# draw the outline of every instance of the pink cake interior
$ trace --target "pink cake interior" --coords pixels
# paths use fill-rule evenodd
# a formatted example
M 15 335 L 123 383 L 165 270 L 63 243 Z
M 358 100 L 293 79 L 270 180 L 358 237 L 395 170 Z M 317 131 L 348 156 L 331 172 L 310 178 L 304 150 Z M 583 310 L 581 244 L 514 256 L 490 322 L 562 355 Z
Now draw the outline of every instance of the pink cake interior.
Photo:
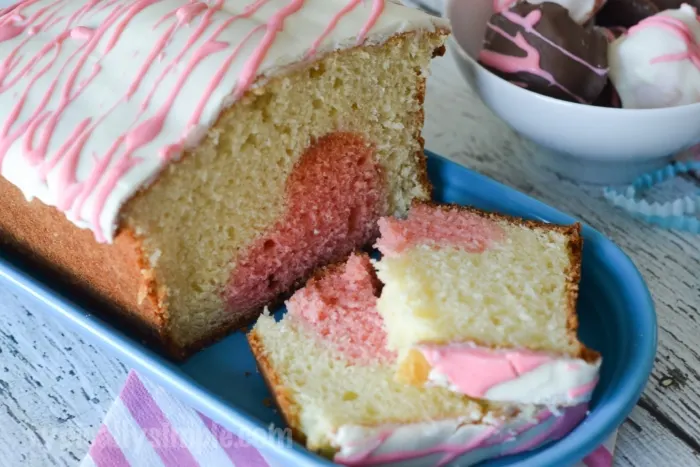
M 411 209 L 406 219 L 398 219 L 389 217 L 381 218 L 379 224 L 381 235 L 376 246 L 384 256 L 394 256 L 400 254 L 410 247 L 421 244 L 436 245 L 452 245 L 476 253 L 483 252 L 493 244 L 504 239 L 506 233 L 496 222 L 468 211 L 454 207 L 438 207 L 425 204 L 418 204 Z
M 381 317 L 375 308 L 380 285 L 367 255 L 352 255 L 347 263 L 329 268 L 319 277 L 309 282 L 306 287 L 298 291 L 287 303 L 288 316 L 313 330 L 320 339 L 332 346 L 354 364 L 367 364 L 373 362 L 390 362 L 395 360 L 395 355 L 386 349 L 386 338 Z
M 263 235 L 246 251 L 239 254 L 225 294 L 229 308 L 237 312 L 250 314 L 292 287 L 299 279 L 309 275 L 316 266 L 340 260 L 356 248 L 370 243 L 377 235 L 377 221 L 385 210 L 385 180 L 374 157 L 374 150 L 360 136 L 344 133 L 334 133 L 319 140 L 305 152 L 288 179 L 286 187 L 285 214 L 267 233 Z

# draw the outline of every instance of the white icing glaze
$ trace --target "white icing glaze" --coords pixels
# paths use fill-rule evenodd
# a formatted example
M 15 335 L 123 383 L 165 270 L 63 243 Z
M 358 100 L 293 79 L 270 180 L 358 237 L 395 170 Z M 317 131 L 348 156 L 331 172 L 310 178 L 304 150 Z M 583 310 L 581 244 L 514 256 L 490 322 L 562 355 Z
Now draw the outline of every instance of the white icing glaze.
M 490 388 L 482 397 L 487 400 L 528 404 L 539 404 L 551 406 L 570 406 L 589 401 L 592 395 L 592 391 L 577 391 L 578 388 L 584 388 L 597 382 L 601 360 L 591 363 L 578 359 L 560 358 L 544 364 L 531 371 L 521 374 L 516 378 L 496 385 Z M 434 368 L 429 372 L 428 385 L 444 387 L 456 392 L 461 392 L 459 388 L 453 384 L 448 374 Z
M 415 467 L 443 465 L 455 459 L 462 466 L 474 465 L 485 460 L 534 449 L 546 443 L 560 438 L 571 431 L 587 414 L 587 406 L 583 405 L 567 408 L 556 414 L 544 409 L 528 406 L 521 407 L 522 412 L 514 416 L 484 418 L 480 424 L 457 418 L 401 425 L 384 425 L 371 427 L 352 425 L 341 426 L 332 436 L 332 443 L 340 449 L 334 460 L 339 463 L 349 465 L 371 465 Z
M 693 8 L 684 4 L 678 9 L 665 11 L 643 21 L 610 44 L 608 57 L 610 69 L 610 77 L 619 95 L 624 108 L 656 108 L 669 107 L 700 102 L 700 63 L 698 59 L 698 48 L 700 44 L 700 23 Z M 678 26 L 658 23 L 658 17 L 665 17 L 679 20 Z
M 118 226 L 121 206 L 138 190 L 154 180 L 166 164 L 199 143 L 224 108 L 232 104 L 242 92 L 298 62 L 326 52 L 355 46 L 361 38 L 365 44 L 379 44 L 398 33 L 447 27 L 447 22 L 389 1 L 358 1 L 354 9 L 339 17 L 348 0 L 211 0 L 204 2 L 181 0 L 26 0 L 13 10 L 4 11 L 0 19 L 0 174 L 21 189 L 27 199 L 38 198 L 46 204 L 59 207 L 78 226 L 92 229 L 99 241 L 111 241 Z M 86 138 L 82 147 L 78 146 L 73 168 L 65 143 L 79 140 L 81 135 Z M 42 136 L 50 136 L 44 154 L 35 155 Z M 315 48 L 314 44 L 336 17 L 339 21 Z M 259 7 L 252 15 L 231 20 L 254 4 Z M 28 137 L 33 128 L 21 128 L 33 118 L 38 128 L 33 138 Z M 64 93 L 73 70 L 79 71 L 71 90 Z M 279 15 L 282 8 L 296 4 L 300 10 Z M 47 123 L 56 114 L 55 132 L 46 131 Z M 105 157 L 119 138 L 123 139 L 110 159 Z M 86 189 L 88 177 L 98 177 L 94 189 Z M 230 21 L 214 41 L 210 39 L 225 21 Z M 240 50 L 226 69 L 224 63 L 240 45 Z M 68 96 L 69 103 L 59 112 L 62 97 Z M 263 37 L 272 34 L 270 46 L 263 45 Z M 220 69 L 222 73 L 219 84 L 211 81 Z M 34 159 L 28 156 L 27 144 L 35 149 Z M 82 68 L 76 65 L 84 55 L 87 63 Z M 279 30 L 274 27 L 274 20 L 283 20 Z M 81 207 L 75 198 L 86 197 Z M 105 169 L 98 169 L 99 161 L 105 161 Z M 197 118 L 197 107 L 202 103 L 202 112 Z M 377 5 L 383 4 L 383 12 L 378 14 Z M 47 115 L 35 114 L 41 107 Z M 249 61 L 259 55 L 260 63 Z M 362 30 L 370 26 L 364 39 Z M 205 95 L 211 83 L 211 96 Z M 55 45 L 42 51 L 53 40 Z M 108 187 L 110 176 L 115 186 Z M 32 66 L 32 57 L 40 57 Z M 46 161 L 57 162 L 52 168 Z

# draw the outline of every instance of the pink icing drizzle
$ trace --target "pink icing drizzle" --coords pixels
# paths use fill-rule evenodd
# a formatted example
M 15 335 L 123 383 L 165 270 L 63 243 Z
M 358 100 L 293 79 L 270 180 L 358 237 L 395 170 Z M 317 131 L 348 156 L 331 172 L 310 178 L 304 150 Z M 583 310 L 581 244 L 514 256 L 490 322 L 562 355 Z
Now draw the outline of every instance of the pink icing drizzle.
M 207 4 L 203 2 L 193 2 L 178 9 L 175 14 L 178 20 L 178 24 L 188 24 L 193 19 L 202 13 L 207 10 Z
M 518 0 L 493 0 L 493 7 L 494 13 L 500 13 L 504 11 L 508 10 L 514 5 L 520 1 Z
M 541 11 L 537 10 L 533 10 L 525 17 L 519 15 L 511 11 L 503 11 L 501 15 L 513 23 L 522 27 L 527 32 L 539 38 L 552 47 L 556 49 L 566 56 L 580 64 L 588 68 L 599 76 L 605 76 L 608 72 L 607 68 L 599 68 L 589 63 L 560 46 L 556 44 L 548 38 L 539 33 L 534 27 L 541 18 Z
M 557 82 L 553 75 L 540 67 L 540 55 L 536 48 L 529 44 L 520 32 L 515 33 L 515 38 L 502 29 L 489 22 L 487 27 L 512 42 L 525 52 L 525 57 L 516 57 L 497 53 L 491 50 L 482 50 L 479 56 L 479 61 L 490 67 L 506 73 L 529 73 L 539 77 L 579 102 L 584 103 L 587 102 Z M 524 17 L 509 11 L 505 11 L 500 14 L 512 22 L 521 26 L 529 33 L 539 37 L 571 59 L 586 66 L 601 76 L 607 74 L 607 69 L 597 68 L 549 40 L 533 28 L 542 17 L 540 10 L 534 10 Z
M 523 375 L 536 369 L 545 364 L 555 361 L 555 357 L 544 353 L 525 350 L 506 350 L 492 349 L 466 344 L 457 346 L 423 345 L 420 349 L 430 366 L 440 373 L 446 375 L 450 382 L 462 393 L 471 397 L 484 398 L 490 389 L 500 384 L 517 379 Z M 571 399 L 578 399 L 592 392 L 596 388 L 598 377 L 568 391 L 567 396 Z M 566 371 L 577 371 L 582 368 L 582 364 L 577 362 L 566 364 Z
M 421 347 L 421 351 L 431 366 L 436 370 L 449 376 L 451 381 L 462 393 L 475 397 L 484 397 L 489 389 L 499 384 L 516 379 L 521 375 L 553 360 L 551 356 L 544 354 L 526 351 L 496 351 L 489 349 L 464 345 L 456 346 L 435 346 L 427 345 Z
M 557 82 L 552 74 L 540 67 L 540 55 L 536 48 L 530 45 L 520 32 L 516 33 L 515 37 L 511 36 L 504 30 L 488 22 L 488 27 L 495 32 L 512 42 L 526 53 L 526 57 L 509 56 L 485 49 L 480 52 L 479 57 L 479 61 L 488 66 L 506 73 L 512 74 L 524 72 L 540 77 L 555 87 L 581 103 L 586 103 L 584 99 L 576 95 Z
M 572 399 L 576 399 L 592 392 L 595 388 L 598 382 L 599 378 L 597 377 L 588 383 L 584 384 L 579 387 L 571 389 L 569 392 L 569 397 Z
M 682 20 L 668 16 L 659 14 L 645 19 L 628 30 L 628 36 L 632 36 L 647 28 L 654 27 L 666 30 L 674 34 L 684 42 L 687 50 L 683 52 L 672 53 L 653 58 L 650 64 L 689 60 L 696 68 L 700 69 L 700 46 L 696 41 L 695 37 L 689 26 Z
M 316 54 L 317 50 L 323 41 L 332 32 L 343 17 L 361 4 L 363 0 L 350 0 L 350 1 L 329 23 L 329 24 L 323 32 L 314 42 L 308 52 L 306 56 L 312 56 Z M 361 45 L 364 41 L 368 32 L 378 19 L 383 11 L 384 7 L 384 2 L 381 0 L 373 0 L 371 16 L 369 20 L 363 27 L 357 37 L 357 44 Z
M 177 78 L 177 84 L 157 113 L 147 120 L 139 123 L 155 91 L 167 73 L 173 70 L 214 22 L 214 14 L 223 8 L 223 0 L 208 3 L 191 1 L 169 13 L 155 24 L 154 29 L 167 21 L 174 21 L 154 43 L 152 50 L 132 81 L 125 95 L 102 115 L 82 120 L 59 145 L 57 153 L 49 154 L 49 147 L 66 109 L 80 97 L 85 89 L 102 71 L 101 60 L 112 51 L 133 19 L 148 7 L 163 0 L 135 0 L 126 7 L 113 0 L 102 2 L 95 0 L 86 1 L 68 20 L 65 29 L 43 47 L 20 68 L 21 57 L 30 37 L 55 24 L 63 18 L 57 15 L 66 0 L 56 0 L 39 9 L 26 19 L 21 13 L 40 0 L 25 0 L 10 8 L 0 10 L 0 43 L 28 34 L 0 63 L 0 92 L 6 92 L 19 83 L 28 83 L 0 127 L 0 167 L 10 147 L 22 138 L 21 149 L 29 162 L 37 168 L 37 174 L 44 179 L 52 168 L 62 162 L 58 183 L 57 207 L 79 219 L 91 220 L 97 241 L 107 241 L 100 222 L 105 205 L 114 188 L 125 175 L 141 161 L 135 153 L 160 135 L 179 91 L 205 57 L 229 50 L 228 56 L 203 92 L 189 123 L 191 128 L 197 124 L 203 111 L 233 60 L 239 55 L 243 45 L 259 31 L 264 32 L 240 73 L 233 95 L 238 98 L 251 87 L 257 77 L 259 69 L 287 19 L 302 9 L 306 0 L 291 0 L 271 16 L 266 23 L 256 28 L 239 44 L 228 44 L 218 40 L 218 36 L 237 19 L 250 16 L 269 0 L 257 0 L 246 7 L 243 13 L 230 18 L 193 52 L 192 57 Z M 185 46 L 155 81 L 151 91 L 129 129 L 115 140 L 111 147 L 102 155 L 83 155 L 83 148 L 91 134 L 120 103 L 130 100 L 142 86 L 152 63 L 164 58 L 163 51 L 177 29 L 200 17 L 199 25 L 193 29 Z M 79 43 L 76 49 L 44 91 L 44 95 L 25 121 L 19 120 L 29 95 L 39 80 L 51 71 L 68 37 Z M 357 40 L 361 44 L 384 10 L 384 0 L 373 0 L 370 15 L 358 33 Z M 109 12 L 106 19 L 95 29 L 72 25 L 84 17 L 104 10 Z M 167 144 L 159 151 L 163 164 L 184 150 L 185 134 L 181 140 Z M 89 157 L 95 161 L 85 180 L 77 180 L 77 167 L 81 157 Z M 313 52 L 348 10 L 344 8 L 331 19 L 329 28 L 311 46 Z M 59 93 L 60 100 L 56 109 L 47 109 L 54 93 Z M 89 213 L 82 212 L 85 202 L 91 196 L 95 197 Z M 108 32 L 112 31 L 102 51 L 95 49 Z M 77 82 L 87 66 L 92 67 L 84 80 Z M 48 57 L 48 62 L 36 71 L 36 66 Z M 351 0 L 356 6 L 362 0 Z M 66 74 L 65 84 L 58 88 Z
M 539 367 L 544 364 L 552 361 L 554 359 L 550 356 L 545 354 L 533 352 L 518 351 L 509 353 L 508 358 L 512 365 L 519 374 L 527 373 Z
M 0 23 L 0 42 L 6 41 L 14 38 L 18 36 L 24 32 L 25 27 L 19 24 L 18 24 L 23 18 L 12 15 L 8 15 L 4 22 Z
M 357 43 L 359 45 L 363 43 L 372 26 L 377 22 L 383 11 L 385 5 L 383 0 L 373 0 L 371 13 L 369 18 L 367 22 L 362 27 L 358 36 Z

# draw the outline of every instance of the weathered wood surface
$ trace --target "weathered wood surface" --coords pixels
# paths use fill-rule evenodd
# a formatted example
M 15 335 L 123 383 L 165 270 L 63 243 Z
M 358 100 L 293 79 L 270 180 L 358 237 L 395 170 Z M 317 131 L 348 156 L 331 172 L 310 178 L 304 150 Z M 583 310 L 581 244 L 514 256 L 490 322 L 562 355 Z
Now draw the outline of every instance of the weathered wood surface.
M 539 149 L 519 138 L 478 101 L 459 75 L 451 56 L 436 61 L 428 88 L 425 134 L 428 148 L 582 219 L 609 236 L 630 255 L 648 282 L 657 307 L 659 319 L 659 350 L 653 375 L 639 405 L 620 429 L 615 465 L 632 466 L 700 465 L 700 288 L 700 237 L 661 230 L 630 218 L 604 201 L 599 188 L 580 186 L 536 166 L 534 157 Z M 119 361 L 83 341 L 44 313 L 35 302 L 0 283 L 0 466 L 76 465 L 86 451 L 104 414 L 123 382 L 128 369 Z M 437 11 L 440 0 L 426 0 Z

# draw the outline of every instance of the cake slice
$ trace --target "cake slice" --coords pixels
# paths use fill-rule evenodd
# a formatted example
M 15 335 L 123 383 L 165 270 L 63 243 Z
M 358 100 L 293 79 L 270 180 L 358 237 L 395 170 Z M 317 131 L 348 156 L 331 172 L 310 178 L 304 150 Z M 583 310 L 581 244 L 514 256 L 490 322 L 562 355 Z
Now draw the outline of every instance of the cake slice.
M 582 243 L 580 225 L 560 226 L 512 218 L 459 206 L 416 203 L 406 219 L 384 218 L 379 221 L 381 236 L 376 246 L 384 256 L 376 266 L 384 287 L 377 306 L 386 326 L 388 347 L 398 355 L 397 379 L 403 382 L 417 385 L 440 386 L 471 397 L 499 401 L 569 406 L 588 401 L 597 382 L 601 359 L 597 352 L 587 349 L 577 338 L 578 321 L 576 312 Z
M 248 337 L 261 372 L 266 380 L 287 423 L 291 428 L 296 440 L 342 464 L 360 465 L 433 466 L 459 459 L 459 465 L 471 465 L 487 459 L 535 448 L 550 440 L 565 436 L 585 415 L 588 407 L 585 403 L 554 414 L 541 406 L 512 406 L 481 403 L 444 388 L 422 388 L 397 382 L 394 378 L 395 354 L 386 348 L 381 316 L 375 309 L 380 285 L 367 255 L 352 255 L 347 263 L 330 267 L 321 272 L 287 302 L 288 312 L 279 323 L 270 315 L 262 315 Z
M 389 1 L 333 0 L 118 0 L 86 1 L 22 0 L 0 13 L 0 242 L 25 251 L 103 301 L 122 316 L 151 330 L 175 356 L 185 356 L 232 330 L 250 324 L 268 304 L 282 299 L 319 266 L 342 259 L 353 250 L 375 242 L 379 216 L 405 214 L 412 200 L 430 198 L 421 136 L 426 77 L 432 57 L 442 54 L 449 29 L 447 21 Z

